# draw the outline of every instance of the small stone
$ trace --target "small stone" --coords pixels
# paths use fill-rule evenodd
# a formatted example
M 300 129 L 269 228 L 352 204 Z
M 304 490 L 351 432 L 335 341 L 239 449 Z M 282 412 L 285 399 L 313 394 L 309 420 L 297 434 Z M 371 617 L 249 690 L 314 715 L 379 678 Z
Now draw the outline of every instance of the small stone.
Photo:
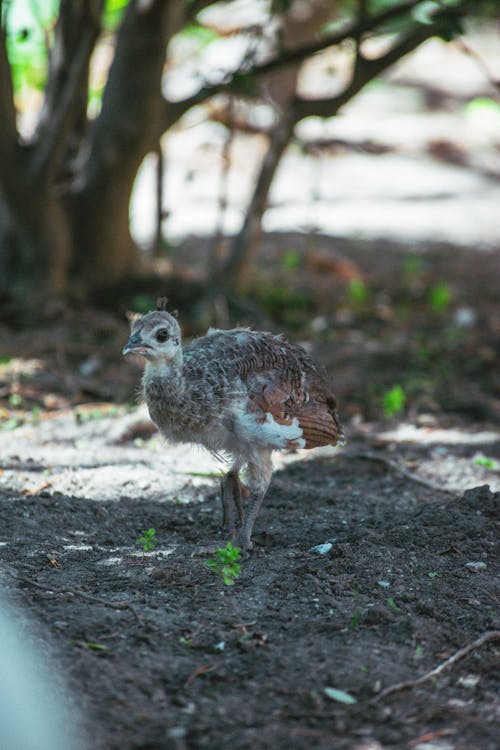
M 387 588 L 390 587 L 390 582 L 385 580 L 381 580 L 377 581 L 377 584 L 383 588 Z
M 175 739 L 182 739 L 186 737 L 187 733 L 186 727 L 178 726 L 177 727 L 173 727 L 169 729 L 167 733 L 170 738 Z
M 475 572 L 483 570 L 487 569 L 487 564 L 481 561 L 472 561 L 465 564 L 465 567 Z
M 468 689 L 472 689 L 476 688 L 479 682 L 479 675 L 470 674 L 465 676 L 460 677 L 457 681 L 459 685 Z
M 332 548 L 333 544 L 329 542 L 328 542 L 314 546 L 309 550 L 315 553 L 321 555 L 325 555 L 329 553 Z

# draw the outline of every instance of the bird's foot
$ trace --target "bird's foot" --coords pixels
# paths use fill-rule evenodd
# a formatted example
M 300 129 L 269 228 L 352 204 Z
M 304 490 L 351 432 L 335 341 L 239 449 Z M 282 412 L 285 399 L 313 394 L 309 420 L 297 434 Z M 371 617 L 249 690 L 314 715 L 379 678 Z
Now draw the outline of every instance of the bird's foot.
M 232 537 L 231 541 L 232 547 L 238 547 L 244 555 L 248 552 L 253 549 L 253 544 L 251 540 L 244 530 L 240 529 L 237 534 Z

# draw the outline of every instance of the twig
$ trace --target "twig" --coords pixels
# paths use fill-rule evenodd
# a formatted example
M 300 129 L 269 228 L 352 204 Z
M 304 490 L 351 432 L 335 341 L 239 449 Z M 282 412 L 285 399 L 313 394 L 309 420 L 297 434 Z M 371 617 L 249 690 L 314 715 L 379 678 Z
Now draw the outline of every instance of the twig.
M 406 469 L 399 464 L 397 462 L 375 453 L 362 451 L 363 452 L 346 452 L 340 455 L 355 459 L 370 460 L 380 462 L 409 480 L 420 484 L 431 489 L 444 492 L 452 493 L 452 490 L 447 489 L 441 485 L 426 479 Z
M 500 641 L 500 631 L 488 631 L 471 643 L 461 648 L 450 657 L 428 672 L 416 679 L 400 682 L 387 687 L 371 699 L 370 703 L 376 703 L 397 692 L 400 692 L 418 686 L 439 675 L 446 669 L 465 657 L 473 651 L 490 642 Z
M 458 45 L 466 55 L 473 59 L 491 86 L 496 90 L 497 94 L 500 92 L 500 80 L 496 78 L 482 57 L 463 37 L 460 37 L 456 40 Z
M 10 574 L 19 581 L 38 589 L 46 593 L 52 593 L 59 595 L 70 594 L 89 602 L 98 604 L 112 609 L 121 610 L 130 610 L 138 622 L 142 621 L 133 605 L 129 602 L 119 602 L 113 603 L 85 593 L 77 589 L 67 588 L 63 589 L 49 588 L 39 583 L 34 581 L 27 577 L 18 576 L 14 573 Z

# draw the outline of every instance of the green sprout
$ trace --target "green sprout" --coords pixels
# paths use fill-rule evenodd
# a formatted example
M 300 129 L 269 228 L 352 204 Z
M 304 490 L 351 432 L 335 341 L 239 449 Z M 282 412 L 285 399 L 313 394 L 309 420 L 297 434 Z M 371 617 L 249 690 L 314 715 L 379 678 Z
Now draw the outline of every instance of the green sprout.
M 150 528 L 141 532 L 141 536 L 136 540 L 136 543 L 142 545 L 143 551 L 145 552 L 154 550 L 157 544 L 156 533 L 154 528 Z
M 477 454 L 474 460 L 475 465 L 494 470 L 499 470 L 500 466 L 499 462 L 482 454 Z
M 362 280 L 358 279 L 351 279 L 348 285 L 347 290 L 348 298 L 351 303 L 363 304 L 368 302 L 370 296 L 370 292 L 367 286 Z
M 295 250 L 290 249 L 285 252 L 282 257 L 282 265 L 285 270 L 293 270 L 299 267 L 301 260 L 301 256 L 299 252 Z
M 452 293 L 449 285 L 443 282 L 441 282 L 430 288 L 428 295 L 428 303 L 432 311 L 438 314 L 444 312 L 450 305 L 452 298 Z
M 406 397 L 405 392 L 401 385 L 397 384 L 383 394 L 382 399 L 382 407 L 386 417 L 391 417 L 402 411 L 406 402 Z
M 240 563 L 236 562 L 240 559 L 240 548 L 232 545 L 229 541 L 225 548 L 219 548 L 213 556 L 203 563 L 217 575 L 222 577 L 224 584 L 228 586 L 233 585 L 236 578 L 239 574 L 241 567 Z

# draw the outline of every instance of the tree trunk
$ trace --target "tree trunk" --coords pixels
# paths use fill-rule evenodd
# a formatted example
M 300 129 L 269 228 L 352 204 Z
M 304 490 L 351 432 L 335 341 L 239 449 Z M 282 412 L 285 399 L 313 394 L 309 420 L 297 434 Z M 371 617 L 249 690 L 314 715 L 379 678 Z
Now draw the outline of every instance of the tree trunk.
M 73 270 L 87 279 L 90 284 L 113 282 L 133 274 L 140 262 L 139 253 L 129 233 L 129 204 L 134 181 L 139 168 L 146 154 L 157 147 L 157 125 L 162 107 L 161 84 L 167 41 L 177 29 L 181 21 L 179 3 L 156 0 L 146 3 L 133 0 L 126 9 L 104 95 L 101 112 L 91 131 L 88 146 L 88 158 L 82 170 L 77 186 L 70 199 L 71 204 L 75 252 Z

